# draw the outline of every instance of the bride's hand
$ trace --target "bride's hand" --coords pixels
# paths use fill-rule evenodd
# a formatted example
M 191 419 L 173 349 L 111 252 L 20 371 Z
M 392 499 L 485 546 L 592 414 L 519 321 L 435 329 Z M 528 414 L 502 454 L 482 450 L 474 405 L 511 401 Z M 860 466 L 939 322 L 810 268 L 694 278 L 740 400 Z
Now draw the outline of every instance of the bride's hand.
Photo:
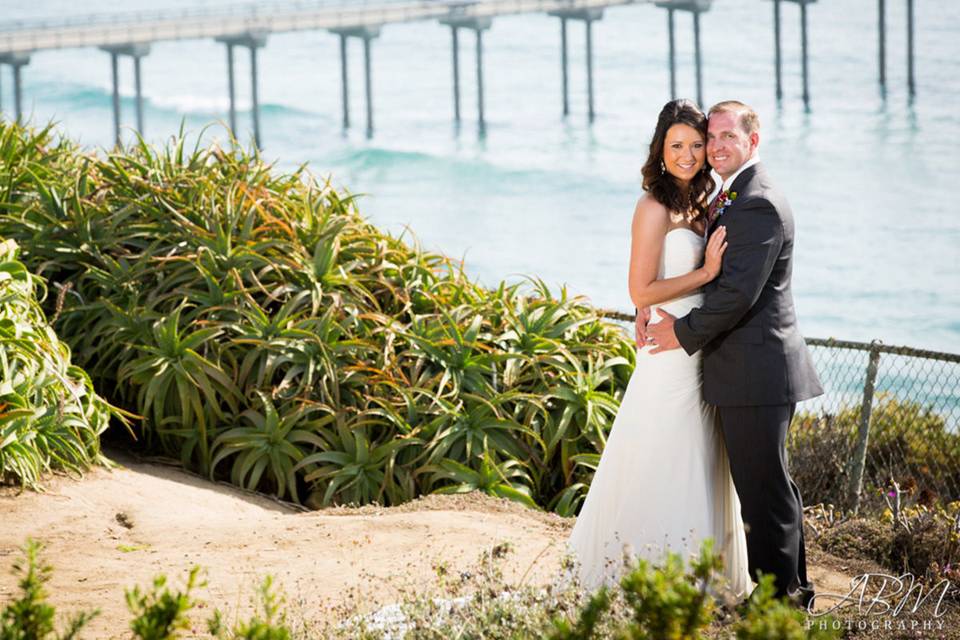
M 727 247 L 726 239 L 726 227 L 721 224 L 711 236 L 706 246 L 705 253 L 704 264 L 702 268 L 705 272 L 709 281 L 717 277 L 721 268 L 722 257 Z

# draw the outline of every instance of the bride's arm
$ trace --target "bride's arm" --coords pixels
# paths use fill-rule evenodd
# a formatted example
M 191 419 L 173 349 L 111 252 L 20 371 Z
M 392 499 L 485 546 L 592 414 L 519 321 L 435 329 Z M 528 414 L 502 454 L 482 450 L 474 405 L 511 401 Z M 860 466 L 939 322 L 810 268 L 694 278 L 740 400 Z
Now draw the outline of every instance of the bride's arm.
M 665 237 L 669 226 L 669 215 L 663 206 L 650 197 L 644 197 L 638 202 L 633 219 L 630 263 L 628 283 L 631 300 L 638 309 L 667 301 L 694 291 L 715 278 L 719 272 L 720 259 L 725 248 L 722 231 L 718 230 L 712 236 L 707 250 L 708 258 L 703 266 L 680 276 L 657 280 Z

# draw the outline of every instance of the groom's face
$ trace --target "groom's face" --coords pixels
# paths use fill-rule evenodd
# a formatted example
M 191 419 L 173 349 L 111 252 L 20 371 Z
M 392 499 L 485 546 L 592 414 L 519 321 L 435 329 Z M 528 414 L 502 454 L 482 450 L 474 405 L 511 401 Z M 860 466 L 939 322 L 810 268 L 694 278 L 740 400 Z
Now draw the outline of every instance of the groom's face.
M 751 158 L 759 140 L 758 134 L 749 134 L 741 127 L 739 113 L 722 111 L 710 115 L 708 123 L 707 152 L 708 161 L 721 177 L 725 179 L 734 174 L 745 162 Z

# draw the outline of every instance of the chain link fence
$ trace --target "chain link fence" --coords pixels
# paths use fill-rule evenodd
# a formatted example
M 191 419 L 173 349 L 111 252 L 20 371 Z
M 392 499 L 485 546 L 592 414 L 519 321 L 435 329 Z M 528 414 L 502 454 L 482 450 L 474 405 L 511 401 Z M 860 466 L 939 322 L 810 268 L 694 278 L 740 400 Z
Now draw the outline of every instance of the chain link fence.
M 960 355 L 903 347 L 887 346 L 878 341 L 866 343 L 835 340 L 807 339 L 826 394 L 800 404 L 787 443 L 791 472 L 808 504 L 825 503 L 852 510 L 886 507 L 884 496 L 897 492 L 923 504 L 960 500 Z
M 799 404 L 787 442 L 790 469 L 807 505 L 825 503 L 843 509 L 870 511 L 885 508 L 895 493 L 922 504 L 960 500 L 960 354 L 884 345 L 879 340 L 871 343 L 811 338 L 806 339 L 825 390 L 824 395 Z M 602 315 L 622 323 L 631 334 L 633 315 L 607 310 Z

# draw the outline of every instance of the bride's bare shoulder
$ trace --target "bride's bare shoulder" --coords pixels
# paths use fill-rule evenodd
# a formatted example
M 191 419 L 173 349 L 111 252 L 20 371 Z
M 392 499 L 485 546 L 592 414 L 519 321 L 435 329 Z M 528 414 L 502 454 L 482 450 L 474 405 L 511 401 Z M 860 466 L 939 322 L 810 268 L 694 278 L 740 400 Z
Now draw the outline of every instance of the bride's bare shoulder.
M 645 194 L 639 198 L 635 208 L 634 217 L 634 222 L 646 225 L 656 224 L 657 225 L 665 225 L 669 224 L 669 213 L 666 207 L 657 200 L 651 194 Z

